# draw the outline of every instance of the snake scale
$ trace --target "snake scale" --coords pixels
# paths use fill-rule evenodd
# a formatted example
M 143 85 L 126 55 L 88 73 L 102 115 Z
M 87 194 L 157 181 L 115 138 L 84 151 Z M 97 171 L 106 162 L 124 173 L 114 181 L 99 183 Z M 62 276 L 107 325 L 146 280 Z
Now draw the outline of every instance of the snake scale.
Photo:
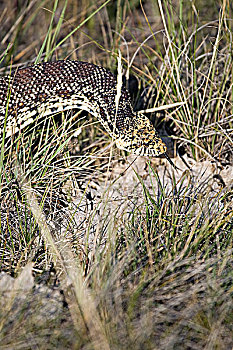
M 137 155 L 144 155 L 158 156 L 164 153 L 167 158 L 166 151 L 166 147 L 150 121 L 145 115 L 134 112 L 131 104 L 129 95 L 126 89 L 122 85 L 120 97 L 117 104 L 116 98 L 117 92 L 117 80 L 111 72 L 102 67 L 90 63 L 78 61 L 64 60 L 62 61 L 46 62 L 13 71 L 10 75 L 0 78 L 0 135 L 2 140 L 3 134 L 7 139 L 30 124 L 38 118 L 43 118 L 47 116 L 58 112 L 75 108 L 86 110 L 97 118 L 115 141 L 118 148 L 131 152 Z

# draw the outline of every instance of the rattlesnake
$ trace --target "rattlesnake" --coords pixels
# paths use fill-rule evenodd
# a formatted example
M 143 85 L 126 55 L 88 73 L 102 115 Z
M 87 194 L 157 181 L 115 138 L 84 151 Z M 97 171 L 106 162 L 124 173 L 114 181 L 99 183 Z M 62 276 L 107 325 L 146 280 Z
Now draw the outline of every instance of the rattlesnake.
M 166 151 L 166 147 L 150 121 L 145 115 L 134 112 L 131 104 L 129 95 L 126 89 L 122 86 L 119 101 L 116 105 L 117 85 L 117 81 L 113 74 L 104 68 L 90 63 L 78 61 L 64 60 L 54 62 L 42 63 L 19 69 L 12 71 L 10 75 L 0 78 L 0 136 L 7 138 L 18 132 L 30 124 L 38 117 L 43 118 L 51 114 L 70 109 L 77 108 L 86 110 L 100 120 L 106 130 L 116 142 L 118 148 L 131 152 L 138 155 L 145 155 L 158 156 L 164 153 L 167 158 Z

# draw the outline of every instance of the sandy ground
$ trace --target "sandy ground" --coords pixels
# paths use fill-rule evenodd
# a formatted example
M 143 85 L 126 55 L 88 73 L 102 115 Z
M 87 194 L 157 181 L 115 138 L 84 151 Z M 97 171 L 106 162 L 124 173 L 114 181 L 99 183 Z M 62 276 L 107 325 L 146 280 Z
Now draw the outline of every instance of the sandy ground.
M 120 162 L 116 163 L 104 180 L 93 179 L 83 184 L 83 191 L 85 188 L 85 194 L 81 190 L 72 203 L 73 207 L 72 210 L 77 212 L 73 215 L 74 225 L 74 232 L 85 241 L 87 238 L 91 245 L 97 238 L 101 225 L 105 222 L 120 220 L 124 217 L 126 218 L 137 208 L 143 211 L 145 200 L 143 186 L 147 189 L 154 200 L 158 200 L 162 192 L 159 182 L 161 183 L 165 197 L 177 196 L 178 191 L 180 197 L 184 192 L 186 196 L 205 196 L 207 192 L 209 198 L 218 197 L 222 195 L 233 186 L 233 166 L 219 166 L 215 163 L 210 161 L 197 162 L 184 156 L 184 161 L 180 158 L 172 159 L 179 170 L 174 170 L 167 160 L 163 159 L 153 159 L 149 162 L 148 158 L 129 155 L 125 162 Z M 64 224 L 64 230 L 68 223 L 65 219 Z

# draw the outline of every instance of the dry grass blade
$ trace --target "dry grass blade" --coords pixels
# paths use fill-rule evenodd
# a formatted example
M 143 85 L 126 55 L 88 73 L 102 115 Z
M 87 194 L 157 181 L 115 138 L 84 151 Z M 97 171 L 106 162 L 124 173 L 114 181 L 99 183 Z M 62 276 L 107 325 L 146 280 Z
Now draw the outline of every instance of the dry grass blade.
M 60 272 L 61 283 L 64 293 L 68 290 L 71 288 L 71 293 L 68 291 L 66 297 L 71 315 L 75 326 L 80 323 L 80 316 L 84 321 L 83 327 L 86 328 L 91 340 L 94 349 L 98 350 L 106 350 L 110 349 L 101 321 L 96 308 L 95 303 L 90 291 L 85 285 L 82 270 L 79 266 L 73 253 L 72 252 L 72 248 L 68 241 L 61 237 L 57 243 L 47 224 L 45 216 L 30 185 L 27 181 L 18 164 L 17 167 L 17 179 L 27 200 L 28 205 L 32 213 L 51 254 L 56 267 Z
M 177 103 L 167 104 L 169 105 L 164 105 L 157 107 L 147 109 L 138 111 L 139 114 L 147 113 L 151 113 L 160 111 L 169 109 L 181 106 L 185 104 L 184 102 L 175 102 Z

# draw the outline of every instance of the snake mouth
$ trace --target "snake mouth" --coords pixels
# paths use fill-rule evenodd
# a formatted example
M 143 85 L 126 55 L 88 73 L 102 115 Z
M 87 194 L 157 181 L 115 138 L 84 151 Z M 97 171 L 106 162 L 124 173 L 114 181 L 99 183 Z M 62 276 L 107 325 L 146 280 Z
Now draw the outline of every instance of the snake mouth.
M 149 148 L 145 146 L 142 146 L 136 149 L 131 150 L 131 152 L 137 155 L 144 156 L 151 156 L 156 157 L 163 154 L 167 151 L 167 147 L 163 144 L 162 143 L 159 147 L 153 148 Z
M 156 137 L 154 140 L 148 143 L 135 142 L 121 138 L 116 139 L 116 145 L 119 149 L 124 150 L 136 155 L 145 156 L 152 156 L 156 157 L 165 153 L 166 153 L 167 149 L 166 145 L 165 145 L 161 139 Z

